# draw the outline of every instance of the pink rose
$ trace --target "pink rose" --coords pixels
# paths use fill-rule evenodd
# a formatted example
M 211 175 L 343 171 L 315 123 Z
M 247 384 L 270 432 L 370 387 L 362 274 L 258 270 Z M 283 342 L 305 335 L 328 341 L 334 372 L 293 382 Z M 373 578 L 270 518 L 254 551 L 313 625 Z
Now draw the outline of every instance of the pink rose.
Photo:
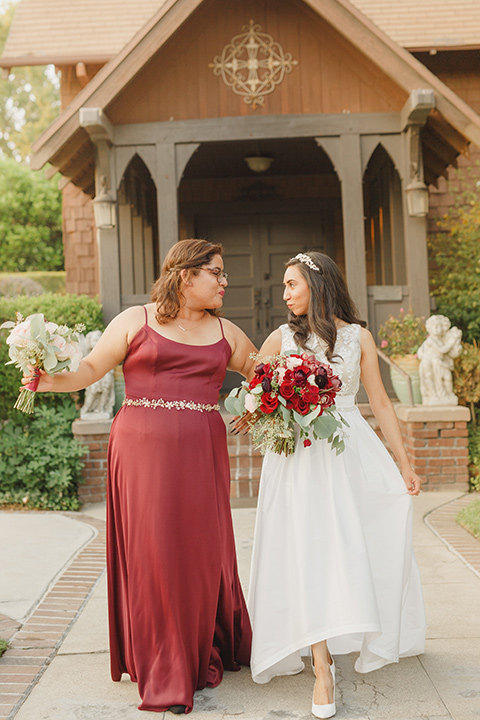
M 255 397 L 252 393 L 248 393 L 245 397 L 245 408 L 248 412 L 252 413 L 255 412 L 256 408 L 256 401 Z

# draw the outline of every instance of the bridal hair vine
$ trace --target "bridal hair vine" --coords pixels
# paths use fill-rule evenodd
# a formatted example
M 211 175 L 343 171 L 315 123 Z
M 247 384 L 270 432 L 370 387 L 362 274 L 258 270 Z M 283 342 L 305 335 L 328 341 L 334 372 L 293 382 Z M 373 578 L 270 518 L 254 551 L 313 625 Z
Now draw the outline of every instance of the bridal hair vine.
M 318 272 L 321 272 L 319 268 L 308 255 L 303 253 L 300 253 L 296 255 L 294 259 L 296 259 L 305 264 L 311 269 Z

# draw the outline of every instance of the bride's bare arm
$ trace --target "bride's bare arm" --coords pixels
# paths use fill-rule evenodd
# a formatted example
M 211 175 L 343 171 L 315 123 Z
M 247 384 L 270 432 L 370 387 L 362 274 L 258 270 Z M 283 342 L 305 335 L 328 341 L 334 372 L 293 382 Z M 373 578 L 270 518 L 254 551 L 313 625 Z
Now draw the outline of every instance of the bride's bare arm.
M 421 480 L 412 469 L 406 453 L 398 421 L 392 404 L 386 392 L 381 378 L 375 342 L 370 332 L 362 327 L 361 334 L 361 377 L 373 412 L 378 421 L 383 434 L 390 446 L 398 462 L 408 493 L 412 495 L 418 495 L 421 485 Z
M 110 370 L 124 360 L 129 344 L 138 330 L 142 327 L 144 320 L 144 310 L 140 307 L 133 307 L 126 310 L 114 318 L 107 327 L 101 338 L 90 353 L 81 362 L 79 368 L 76 372 L 63 372 L 50 376 L 42 371 L 37 392 L 73 392 L 84 388 L 92 384 L 101 378 Z M 23 384 L 28 384 L 33 377 L 24 377 L 22 380 Z

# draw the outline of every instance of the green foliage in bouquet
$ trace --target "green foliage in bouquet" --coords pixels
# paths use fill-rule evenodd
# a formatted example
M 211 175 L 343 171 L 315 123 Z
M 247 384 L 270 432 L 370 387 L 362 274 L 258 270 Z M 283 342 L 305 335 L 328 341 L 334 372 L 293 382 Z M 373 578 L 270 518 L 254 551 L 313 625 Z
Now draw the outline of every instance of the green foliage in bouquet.
M 72 437 L 71 425 L 77 414 L 74 404 L 69 397 L 64 397 L 61 405 L 56 408 L 39 406 L 32 417 L 22 416 L 22 424 L 10 422 L 4 424 L 0 433 L 0 506 L 13 504 L 31 508 L 54 510 L 78 510 L 77 487 L 82 480 L 81 471 L 83 464 L 81 459 L 87 450 Z
M 35 313 L 43 313 L 47 319 L 60 325 L 65 325 L 72 327 L 77 323 L 83 323 L 86 328 L 85 333 L 97 329 L 104 329 L 101 305 L 97 300 L 84 296 L 44 294 L 36 297 L 19 297 L 11 299 L 0 298 L 0 324 L 6 321 L 15 321 L 17 310 L 25 317 Z M 0 330 L 0 421 L 10 419 L 16 423 L 23 423 L 25 418 L 19 418 L 20 413 L 13 408 L 20 388 L 20 380 L 19 371 L 11 365 L 4 365 L 9 361 L 8 348 L 5 340 L 8 335 L 8 330 Z M 48 407 L 55 407 L 62 404 L 64 395 L 58 394 L 47 394 L 41 398 L 41 405 Z
M 445 315 L 450 319 L 452 324 L 460 328 L 465 342 L 480 341 L 480 205 L 477 188 L 476 196 L 464 205 L 458 206 L 440 220 L 438 224 L 440 232 L 429 238 L 428 245 L 433 270 L 431 274 L 431 291 L 436 300 L 437 312 Z
M 418 349 L 427 337 L 427 333 L 425 329 L 425 319 L 422 317 L 417 317 L 409 310 L 406 314 L 402 308 L 398 317 L 390 316 L 387 320 L 379 329 L 378 334 L 381 339 L 381 348 L 385 355 L 390 357 L 403 356 L 416 353 Z

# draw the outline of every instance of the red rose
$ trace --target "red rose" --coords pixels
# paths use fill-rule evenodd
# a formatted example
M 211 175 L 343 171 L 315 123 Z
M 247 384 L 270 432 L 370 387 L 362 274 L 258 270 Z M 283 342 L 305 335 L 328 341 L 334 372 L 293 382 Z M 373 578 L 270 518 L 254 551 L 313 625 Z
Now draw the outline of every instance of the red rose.
M 248 389 L 252 389 L 254 388 L 262 382 L 262 377 L 255 375 L 250 382 L 248 387 L 250 388 Z
M 297 400 L 295 409 L 299 414 L 304 415 L 308 414 L 310 410 L 310 403 L 306 401 L 304 397 L 297 395 L 298 400 Z
M 303 443 L 304 447 L 308 447 L 312 445 L 312 441 L 310 439 L 306 438 Z
M 261 400 L 260 411 L 266 414 L 270 414 L 274 412 L 277 408 L 279 403 L 278 398 L 275 394 L 271 393 L 263 393 Z
M 295 393 L 294 387 L 292 383 L 287 382 L 283 382 L 280 386 L 279 389 L 279 393 L 287 400 L 291 398 Z
M 312 404 L 316 404 L 318 403 L 319 395 L 320 395 L 319 390 L 316 386 L 310 386 L 310 388 L 305 391 L 303 395 L 304 399 L 309 403 Z

